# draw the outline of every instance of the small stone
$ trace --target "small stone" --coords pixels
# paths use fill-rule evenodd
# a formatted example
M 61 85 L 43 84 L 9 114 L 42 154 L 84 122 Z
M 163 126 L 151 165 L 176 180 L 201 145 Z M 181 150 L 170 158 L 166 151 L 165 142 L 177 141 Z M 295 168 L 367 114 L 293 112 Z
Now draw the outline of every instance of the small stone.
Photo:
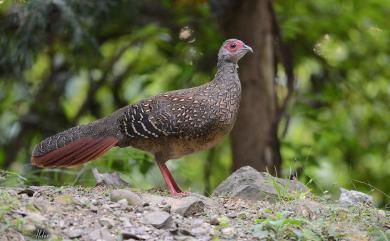
M 189 236 L 190 235 L 192 235 L 192 233 L 188 230 L 184 228 L 181 228 L 177 230 L 181 233 L 181 234 Z
M 225 215 L 229 218 L 236 218 L 237 216 L 237 214 L 233 212 L 230 212 Z
M 371 206 L 373 205 L 373 200 L 372 196 L 368 195 L 364 193 L 352 190 L 347 190 L 343 188 L 340 188 L 341 193 L 340 195 L 339 202 L 342 203 L 351 205 L 364 204 Z
M 192 219 L 192 224 L 191 225 L 194 229 L 194 227 L 198 227 L 202 225 L 204 222 L 202 219 L 198 218 L 197 218 L 193 220 Z
M 219 223 L 220 223 L 217 215 L 213 215 L 210 219 L 210 224 L 213 225 L 219 225 Z
M 107 229 L 103 228 L 99 229 L 96 229 L 91 232 L 90 232 L 88 236 L 90 240 L 96 241 L 98 240 L 111 241 L 115 241 L 115 239 L 110 233 Z
M 7 229 L 9 230 L 5 232 L 0 239 L 2 241 L 24 241 L 26 240 L 22 234 L 14 230 L 11 229 Z
M 104 209 L 111 210 L 112 209 L 110 205 L 106 203 L 102 205 L 101 208 Z
M 123 199 L 126 199 L 128 203 L 128 205 L 141 206 L 143 206 L 143 202 L 139 196 L 133 192 L 130 191 L 126 189 L 115 189 L 117 190 L 113 190 L 111 194 L 111 201 L 116 202 L 117 202 Z
M 162 207 L 161 210 L 164 211 L 168 212 L 169 214 L 171 211 L 171 205 L 166 205 Z
M 120 219 L 122 222 L 122 226 L 126 228 L 128 227 L 132 227 L 133 226 L 128 219 L 124 217 L 120 217 Z
M 118 203 L 111 203 L 113 204 L 109 204 L 107 205 L 111 208 L 115 208 L 113 209 L 118 208 L 120 207 L 120 204 Z
M 135 240 L 146 240 L 141 236 L 133 233 L 131 232 L 125 231 L 123 232 L 122 233 L 122 240 L 134 239 Z
M 52 207 L 48 201 L 41 198 L 34 198 L 32 202 L 32 203 L 39 211 L 44 212 L 51 211 L 55 211 L 55 208 Z
M 162 211 L 155 211 L 153 212 L 147 213 L 144 217 L 144 222 L 145 224 L 149 224 L 157 228 L 167 228 L 171 225 L 172 219 L 171 215 L 169 213 Z
M 96 181 L 96 185 L 103 186 L 111 186 L 118 187 L 125 186 L 129 185 L 115 172 L 111 173 L 99 173 L 99 171 L 95 168 L 93 168 L 92 171 Z
M 89 208 L 91 212 L 96 213 L 98 212 L 98 207 L 94 206 L 92 206 Z
M 121 231 L 123 240 L 131 239 L 134 240 L 149 240 L 151 239 L 151 235 L 147 234 L 153 231 L 146 226 L 142 226 L 140 227 L 132 228 Z M 154 234 L 156 234 L 161 230 L 153 230 Z
M 108 227 L 106 228 L 111 229 L 114 225 L 114 221 L 112 219 L 105 217 L 101 217 L 99 220 L 99 224 L 104 227 Z
M 27 188 L 21 191 L 17 193 L 20 194 L 25 194 L 29 197 L 33 197 L 33 196 L 35 192 L 34 190 Z
M 191 234 L 197 237 L 205 236 L 209 236 L 208 235 L 210 229 L 210 225 L 206 223 L 201 219 L 194 219 L 191 226 Z
M 128 204 L 128 201 L 126 199 L 122 199 L 116 202 L 120 205 L 120 208 L 125 209 L 123 208 L 127 208 Z
M 20 198 L 21 200 L 25 200 L 29 198 L 29 196 L 27 194 L 23 193 L 24 194 L 20 194 Z
M 202 226 L 195 228 L 191 229 L 191 234 L 197 237 L 208 236 L 209 232 L 209 229 L 207 227 Z
M 178 213 L 179 214 L 185 217 L 194 216 L 194 215 L 202 213 L 204 210 L 205 205 L 203 201 L 196 197 L 192 196 L 187 196 L 187 197 L 180 199 L 175 200 L 172 204 L 172 212 Z
M 233 234 L 234 233 L 234 229 L 230 227 L 226 227 L 228 228 L 224 228 L 220 231 L 225 235 L 228 235 L 229 236 Z
M 179 225 L 177 225 L 179 224 L 175 222 L 172 226 L 171 224 L 171 229 L 170 227 L 169 232 L 173 234 L 177 234 Z
M 65 221 L 62 219 L 58 221 L 58 226 L 61 228 L 65 227 Z
M 26 221 L 37 225 L 39 226 L 43 226 L 47 221 L 47 218 L 38 213 L 28 213 L 27 218 L 26 216 Z
M 180 241 L 199 241 L 199 239 L 189 236 L 175 236 L 175 240 Z M 203 240 L 209 240 L 209 238 L 205 239 Z
M 381 210 L 377 210 L 379 211 L 377 212 L 379 217 L 384 218 L 386 218 L 386 212 L 385 211 L 380 209 Z
M 69 228 L 68 234 L 67 232 L 69 238 L 72 239 L 76 238 L 80 238 L 82 236 L 83 230 L 79 229 L 75 229 L 71 228 L 70 230 Z

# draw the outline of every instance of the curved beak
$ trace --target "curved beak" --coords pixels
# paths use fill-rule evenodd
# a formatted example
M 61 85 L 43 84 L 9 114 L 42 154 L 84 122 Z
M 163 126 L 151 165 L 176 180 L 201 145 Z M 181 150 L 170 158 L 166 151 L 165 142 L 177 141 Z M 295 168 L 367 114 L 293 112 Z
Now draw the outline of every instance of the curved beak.
M 245 44 L 244 43 L 243 49 L 244 49 L 248 52 L 249 52 L 253 53 L 253 49 L 249 46 Z

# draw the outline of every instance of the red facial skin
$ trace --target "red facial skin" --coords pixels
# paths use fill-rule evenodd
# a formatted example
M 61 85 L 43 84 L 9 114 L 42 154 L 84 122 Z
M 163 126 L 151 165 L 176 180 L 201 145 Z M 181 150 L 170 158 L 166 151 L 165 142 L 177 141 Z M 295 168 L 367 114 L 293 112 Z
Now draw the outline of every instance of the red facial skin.
M 236 41 L 231 41 L 225 44 L 224 47 L 226 49 L 231 53 L 235 53 L 236 52 L 244 46 L 244 43 L 243 42 L 239 40 L 234 40 Z

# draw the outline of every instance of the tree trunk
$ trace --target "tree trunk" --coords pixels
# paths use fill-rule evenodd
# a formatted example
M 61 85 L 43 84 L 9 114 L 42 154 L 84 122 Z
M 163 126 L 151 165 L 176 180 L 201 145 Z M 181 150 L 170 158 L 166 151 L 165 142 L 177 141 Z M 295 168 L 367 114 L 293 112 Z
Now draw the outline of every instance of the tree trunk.
M 233 167 L 234 170 L 247 165 L 251 166 L 260 171 L 268 171 L 273 174 L 277 174 L 280 168 L 281 160 L 278 137 L 277 138 L 276 104 L 274 84 L 275 70 L 275 56 L 273 44 L 273 24 L 271 2 L 267 0 L 248 0 L 244 1 L 234 0 L 225 0 L 219 3 L 216 1 L 211 2 L 212 6 L 219 14 L 218 19 L 222 19 L 221 26 L 226 38 L 237 38 L 242 40 L 253 48 L 254 53 L 247 56 L 241 61 L 239 72 L 242 85 L 242 96 L 240 108 L 235 126 L 232 133 Z M 221 8 L 225 8 L 221 14 Z

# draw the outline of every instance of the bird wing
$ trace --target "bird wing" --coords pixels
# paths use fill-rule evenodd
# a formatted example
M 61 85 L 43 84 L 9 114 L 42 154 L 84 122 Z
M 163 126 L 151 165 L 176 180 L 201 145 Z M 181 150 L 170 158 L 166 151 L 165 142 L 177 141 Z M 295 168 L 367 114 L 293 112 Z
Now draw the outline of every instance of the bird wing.
M 122 133 L 131 138 L 156 138 L 160 136 L 181 136 L 198 137 L 210 131 L 210 127 L 215 120 L 216 114 L 216 110 L 211 107 L 209 98 L 200 97 L 196 95 L 196 91 L 170 92 L 144 100 L 138 103 L 125 108 L 122 115 L 118 120 Z

